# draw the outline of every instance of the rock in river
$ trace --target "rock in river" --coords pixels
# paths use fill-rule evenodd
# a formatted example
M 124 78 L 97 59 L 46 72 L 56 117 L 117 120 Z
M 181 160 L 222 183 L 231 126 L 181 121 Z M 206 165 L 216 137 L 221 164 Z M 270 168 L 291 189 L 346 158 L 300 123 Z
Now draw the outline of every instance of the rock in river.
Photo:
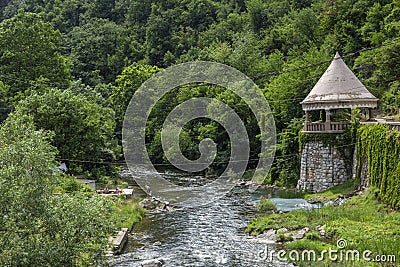
M 152 259 L 150 260 L 146 260 L 141 263 L 141 266 L 144 267 L 160 267 L 164 264 L 164 260 L 162 259 Z

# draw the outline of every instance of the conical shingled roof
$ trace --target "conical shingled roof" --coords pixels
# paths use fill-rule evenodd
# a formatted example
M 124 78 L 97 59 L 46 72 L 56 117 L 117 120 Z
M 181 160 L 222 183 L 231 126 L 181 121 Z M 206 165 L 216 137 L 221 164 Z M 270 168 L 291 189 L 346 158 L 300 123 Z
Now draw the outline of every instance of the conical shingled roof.
M 304 110 L 329 109 L 363 107 L 376 108 L 378 99 L 370 93 L 343 61 L 337 52 L 331 64 L 305 99 L 301 103 Z

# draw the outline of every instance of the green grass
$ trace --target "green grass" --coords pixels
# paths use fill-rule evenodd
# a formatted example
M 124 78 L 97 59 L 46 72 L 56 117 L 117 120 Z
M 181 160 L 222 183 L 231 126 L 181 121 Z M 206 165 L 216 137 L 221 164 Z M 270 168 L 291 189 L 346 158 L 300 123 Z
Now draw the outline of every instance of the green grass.
M 255 170 L 249 170 L 245 172 L 242 177 L 243 180 L 251 180 L 253 177 Z
M 299 240 L 292 242 L 287 243 L 286 248 L 289 250 L 314 250 L 315 252 L 320 254 L 323 250 L 329 250 L 330 246 L 327 243 L 319 241 L 306 239 L 301 239 L 303 240 Z
M 318 249 L 328 246 L 335 250 L 337 240 L 342 239 L 346 239 L 348 246 L 345 248 L 351 250 L 356 249 L 360 251 L 370 250 L 374 255 L 395 255 L 397 260 L 400 261 L 400 212 L 394 211 L 387 208 L 376 199 L 375 193 L 370 190 L 363 196 L 356 196 L 341 206 L 327 206 L 317 210 L 296 210 L 286 214 L 273 214 L 255 219 L 248 225 L 247 232 L 253 235 L 259 234 L 269 229 L 276 229 L 285 228 L 292 230 L 302 228 L 306 226 L 313 230 L 319 225 L 326 225 L 325 229 L 326 233 L 325 237 L 320 236 L 318 232 L 314 231 L 306 235 L 306 238 L 300 241 L 288 242 L 284 244 L 285 250 L 296 249 Z M 326 262 L 317 263 L 313 262 L 308 265 L 304 262 L 300 263 L 300 266 L 396 266 L 393 264 L 382 265 L 375 263 L 361 261 L 359 262 L 352 262 L 351 264 Z
M 305 239 L 312 240 L 321 240 L 322 238 L 319 232 L 317 231 L 313 231 L 315 230 L 311 231 L 305 234 Z
M 145 210 L 138 204 L 140 200 L 136 199 L 125 200 L 118 198 L 114 198 L 114 209 L 113 220 L 115 221 L 118 228 L 125 228 L 132 229 L 133 224 L 141 220 L 145 214 Z
M 331 188 L 322 192 L 313 194 L 306 194 L 304 197 L 305 200 L 309 200 L 313 197 L 316 201 L 321 203 L 327 200 L 333 200 L 341 196 L 344 196 L 354 191 L 355 187 L 355 181 L 354 179 L 350 179 L 344 183 Z
M 267 198 L 261 198 L 260 201 L 257 206 L 257 210 L 260 212 L 267 212 L 276 211 L 277 209 L 276 204 L 274 202 Z
M 257 235 L 262 233 L 267 230 L 272 229 L 277 230 L 281 228 L 286 228 L 289 230 L 294 230 L 303 227 L 307 226 L 307 216 L 306 211 L 301 210 L 297 210 L 292 212 L 284 214 L 272 214 L 268 216 L 256 218 L 251 221 L 247 228 L 247 232 L 253 235 Z

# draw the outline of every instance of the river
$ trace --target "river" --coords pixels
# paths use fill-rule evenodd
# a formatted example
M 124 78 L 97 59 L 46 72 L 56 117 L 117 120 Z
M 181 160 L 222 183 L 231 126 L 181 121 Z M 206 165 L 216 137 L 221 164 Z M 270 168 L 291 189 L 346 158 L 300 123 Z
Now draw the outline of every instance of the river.
M 164 266 L 176 267 L 181 266 L 273 266 L 290 266 L 276 261 L 270 262 L 262 257 L 262 252 L 267 247 L 274 250 L 275 246 L 266 240 L 247 236 L 244 231 L 251 218 L 256 217 L 256 204 L 260 197 L 270 194 L 271 198 L 277 205 L 278 210 L 288 210 L 309 207 L 308 203 L 299 198 L 280 198 L 281 192 L 270 189 L 259 189 L 251 194 L 245 187 L 236 187 L 228 194 L 221 198 L 216 202 L 202 207 L 179 209 L 174 211 L 146 216 L 141 222 L 137 223 L 134 227 L 124 254 L 118 256 L 110 262 L 112 266 L 141 266 L 141 262 L 147 259 L 162 258 L 165 262 Z M 165 178 L 184 180 L 186 184 L 192 180 L 197 180 L 202 177 L 177 174 L 166 172 Z

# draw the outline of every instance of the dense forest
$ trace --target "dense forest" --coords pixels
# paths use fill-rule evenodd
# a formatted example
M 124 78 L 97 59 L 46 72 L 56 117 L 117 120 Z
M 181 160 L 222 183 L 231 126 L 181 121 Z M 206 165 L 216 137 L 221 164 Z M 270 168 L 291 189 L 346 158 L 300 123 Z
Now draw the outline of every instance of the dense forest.
M 263 91 L 272 108 L 278 135 L 276 159 L 268 182 L 287 186 L 294 185 L 299 176 L 298 131 L 301 127 L 303 114 L 299 103 L 308 93 L 326 68 L 337 50 L 374 95 L 381 99 L 380 111 L 393 115 L 398 114 L 400 103 L 400 59 L 398 53 L 400 46 L 400 1 L 337 0 L 281 1 L 245 0 L 221 1 L 169 0 L 165 1 L 109 0 L 84 1 L 70 0 L 5 0 L 0 7 L 0 77 L 2 120 L 11 112 L 30 115 L 36 128 L 55 132 L 52 144 L 58 149 L 57 160 L 67 160 L 71 173 L 88 175 L 97 179 L 115 173 L 115 166 L 107 163 L 123 162 L 120 141 L 124 111 L 136 89 L 157 71 L 177 63 L 200 60 L 216 61 L 236 68 L 254 80 Z M 166 113 L 179 103 L 192 97 L 204 96 L 217 98 L 226 102 L 241 115 L 251 136 L 256 136 L 259 131 L 253 116 L 237 96 L 224 89 L 207 86 L 183 87 L 164 97 L 153 111 L 148 126 L 147 137 L 149 154 L 155 163 L 167 163 L 160 147 L 160 129 Z M 196 145 L 202 138 L 210 137 L 217 141 L 219 150 L 216 161 L 223 162 L 229 158 L 229 143 L 222 127 L 213 121 L 199 120 L 191 123 L 181 137 L 183 149 L 189 158 L 196 158 L 199 153 Z M 258 140 L 254 137 L 251 141 L 253 158 L 257 158 Z M 223 168 L 224 164 L 213 164 L 214 171 Z

